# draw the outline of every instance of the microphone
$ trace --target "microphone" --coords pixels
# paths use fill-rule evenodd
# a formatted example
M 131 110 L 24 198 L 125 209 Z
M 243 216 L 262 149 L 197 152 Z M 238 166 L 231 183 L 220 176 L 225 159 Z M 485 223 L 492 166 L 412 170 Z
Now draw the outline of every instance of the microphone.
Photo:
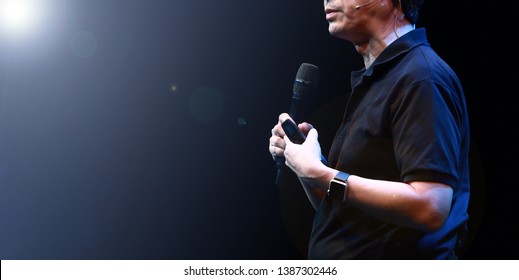
M 369 0 L 369 1 L 362 4 L 358 5 L 355 6 L 355 10 L 358 10 L 362 7 L 371 3 L 372 3 L 373 0 Z
M 310 95 L 317 89 L 319 76 L 319 68 L 312 64 L 306 63 L 302 63 L 297 72 L 294 82 L 289 114 L 296 123 L 300 123 L 305 116 L 305 112 Z M 276 157 L 276 163 L 277 173 L 275 182 L 278 186 L 280 181 L 285 159 L 282 157 Z

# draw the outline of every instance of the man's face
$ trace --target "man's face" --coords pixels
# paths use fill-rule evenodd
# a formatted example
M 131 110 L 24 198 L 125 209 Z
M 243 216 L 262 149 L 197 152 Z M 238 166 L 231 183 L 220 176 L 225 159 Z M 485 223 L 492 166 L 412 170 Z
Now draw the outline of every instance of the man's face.
M 366 31 L 371 17 L 377 8 L 375 4 L 380 3 L 384 0 L 323 0 L 325 16 L 329 24 L 329 33 L 334 36 L 350 41 L 354 43 L 365 38 Z

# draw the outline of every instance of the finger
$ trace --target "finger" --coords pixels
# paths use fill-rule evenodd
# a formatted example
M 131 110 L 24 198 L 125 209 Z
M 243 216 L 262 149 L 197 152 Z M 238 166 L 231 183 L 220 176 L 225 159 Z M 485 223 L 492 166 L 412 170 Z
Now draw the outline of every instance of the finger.
M 298 126 L 305 135 L 308 134 L 308 133 L 313 127 L 314 126 L 306 122 L 304 122 L 298 125 Z
M 280 125 L 281 124 L 277 124 L 272 128 L 271 133 L 273 136 L 282 137 L 286 134 L 284 132 L 283 130 Z
M 315 128 L 311 128 L 307 135 L 307 140 L 311 141 L 309 142 L 314 142 L 318 141 L 318 133 L 316 129 Z
M 317 129 L 313 128 L 311 128 L 309 132 L 308 130 L 308 135 L 305 137 L 310 137 L 308 138 L 313 139 L 317 140 L 319 138 L 319 134 L 317 133 Z
M 270 145 L 273 146 L 283 149 L 285 148 L 286 144 L 283 138 L 275 136 L 274 136 L 270 138 Z
M 288 137 L 288 136 L 285 135 L 283 138 L 283 139 L 285 142 L 285 146 L 290 145 L 294 144 L 293 143 Z
M 278 147 L 272 146 L 269 148 L 270 153 L 273 158 L 273 159 L 277 159 L 279 157 L 284 157 L 284 150 Z
M 279 124 L 283 123 L 284 121 L 288 119 L 292 119 L 288 113 L 281 113 L 279 116 Z

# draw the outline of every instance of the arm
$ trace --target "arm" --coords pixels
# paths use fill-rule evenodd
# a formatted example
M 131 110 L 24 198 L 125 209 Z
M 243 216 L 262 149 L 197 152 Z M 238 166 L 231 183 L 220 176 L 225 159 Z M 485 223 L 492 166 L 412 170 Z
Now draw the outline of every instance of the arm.
M 351 174 L 347 181 L 348 186 L 346 202 L 365 212 L 382 220 L 395 224 L 419 229 L 425 231 L 435 231 L 441 227 L 449 214 L 453 192 L 450 186 L 439 183 L 418 181 L 407 183 L 368 179 Z M 327 189 L 330 181 L 338 171 L 323 165 L 311 167 L 307 169 L 297 169 L 297 160 L 290 156 L 291 148 L 289 142 L 286 152 L 287 163 L 298 175 L 308 197 L 314 208 L 318 206 Z
M 441 227 L 449 214 L 452 197 L 452 188 L 447 185 L 431 182 L 413 182 L 407 183 L 368 179 L 353 175 L 348 180 L 347 202 L 361 210 L 387 222 L 428 231 L 435 231 Z M 335 176 L 338 171 L 324 165 L 321 161 L 321 152 L 317 137 L 317 131 L 307 124 L 301 124 L 303 130 L 308 130 L 307 140 L 301 145 L 294 144 L 281 132 L 277 130 L 280 123 L 289 116 L 281 114 L 279 123 L 274 127 L 271 139 L 271 153 L 280 155 L 285 157 L 286 163 L 297 175 L 313 207 L 317 208 L 328 187 L 329 181 Z

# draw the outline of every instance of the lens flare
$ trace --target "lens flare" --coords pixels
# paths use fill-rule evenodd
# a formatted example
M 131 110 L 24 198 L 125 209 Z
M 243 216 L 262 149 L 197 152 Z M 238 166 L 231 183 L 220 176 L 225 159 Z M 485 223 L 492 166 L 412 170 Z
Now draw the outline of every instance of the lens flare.
M 44 53 L 52 47 L 58 39 L 64 29 L 66 14 L 66 0 L 0 0 L 0 61 L 23 61 L 37 57 Z
M 25 33 L 29 31 L 35 27 L 38 23 L 38 3 L 34 0 L 0 0 L 0 27 L 4 33 L 15 34 Z

